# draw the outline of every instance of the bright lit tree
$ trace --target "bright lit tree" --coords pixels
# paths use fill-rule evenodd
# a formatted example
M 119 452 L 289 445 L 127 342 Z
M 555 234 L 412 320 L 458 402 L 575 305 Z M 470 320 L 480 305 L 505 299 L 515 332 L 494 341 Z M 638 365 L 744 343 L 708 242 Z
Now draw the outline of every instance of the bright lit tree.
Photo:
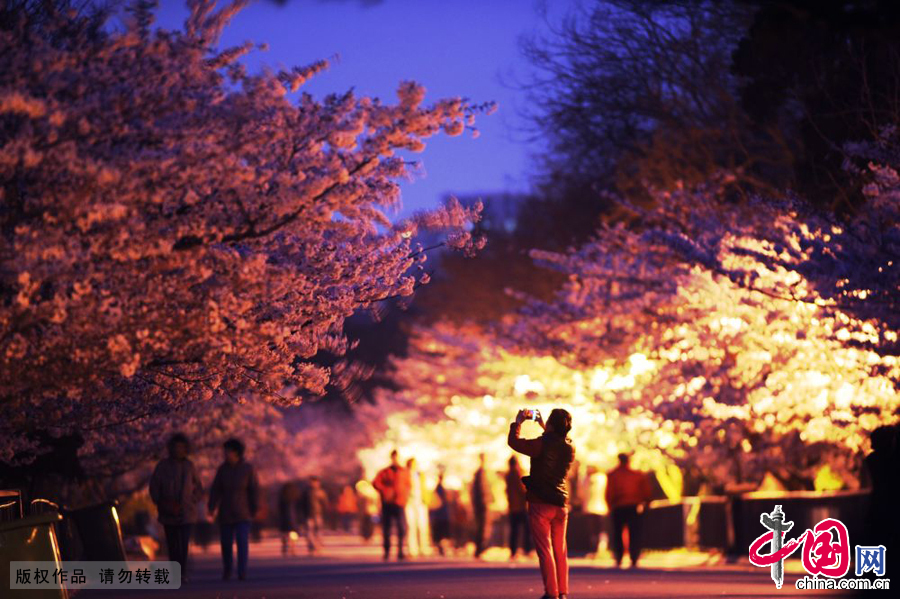
M 876 179 L 867 189 L 872 201 L 857 215 L 839 223 L 798 203 L 787 205 L 757 201 L 737 206 L 722 198 L 717 183 L 658 195 L 655 208 L 637 211 L 637 223 L 604 226 L 593 242 L 569 254 L 534 253 L 537 259 L 568 274 L 571 280 L 556 302 L 534 302 L 511 328 L 514 342 L 532 352 L 549 352 L 567 363 L 590 366 L 612 357 L 620 362 L 635 351 L 647 356 L 652 366 L 637 395 L 617 400 L 623 413 L 640 406 L 651 409 L 659 423 L 675 423 L 682 433 L 667 441 L 667 453 L 685 465 L 696 468 L 713 483 L 757 482 L 769 471 L 790 486 L 808 486 L 825 463 L 851 486 L 858 473 L 858 453 L 866 447 L 868 433 L 881 424 L 895 422 L 900 405 L 895 389 L 900 377 L 896 352 L 897 244 L 897 179 L 893 169 L 872 167 Z
M 581 463 L 612 469 L 617 452 L 635 449 L 635 464 L 657 472 L 666 491 L 674 496 L 680 493 L 680 479 L 667 468 L 672 462 L 659 448 L 671 434 L 670 425 L 658 427 L 651 411 L 637 408 L 621 414 L 615 401 L 622 394 L 631 394 L 649 365 L 644 356 L 635 355 L 623 365 L 611 361 L 588 368 L 570 367 L 551 355 L 524 355 L 505 350 L 493 335 L 473 326 L 454 327 L 440 324 L 414 331 L 409 355 L 394 363 L 399 392 L 385 391 L 373 406 L 359 406 L 357 413 L 371 427 L 372 443 L 358 454 L 369 478 L 388 461 L 389 452 L 396 447 L 404 457 L 415 457 L 424 471 L 430 473 L 432 485 L 438 469 L 444 469 L 449 487 L 466 489 L 477 466 L 479 453 L 486 453 L 488 468 L 495 473 L 505 471 L 511 452 L 505 440 L 509 425 L 519 408 L 536 407 L 547 415 L 553 407 L 567 407 L 574 415 L 572 435 Z M 495 508 L 502 509 L 505 499 L 500 476 L 491 476 Z M 540 431 L 535 423 L 526 423 L 525 435 L 535 435 Z M 638 447 L 634 442 L 638 437 L 644 442 Z
M 375 450 L 384 453 L 391 444 L 406 445 L 435 464 L 448 460 L 460 476 L 474 464 L 473 454 L 485 450 L 499 468 L 505 456 L 505 425 L 518 408 L 533 403 L 544 409 L 563 404 L 575 413 L 574 439 L 589 463 L 608 465 L 618 449 L 635 448 L 642 463 L 659 471 L 674 462 L 692 477 L 715 487 L 738 483 L 759 484 L 768 472 L 792 489 L 812 486 L 826 465 L 835 484 L 854 486 L 870 431 L 883 424 L 895 422 L 900 408 L 895 302 L 897 297 L 898 178 L 891 168 L 873 167 L 874 181 L 867 189 L 871 202 L 859 214 L 840 221 L 813 212 L 801 204 L 733 203 L 722 196 L 720 182 L 658 194 L 653 209 L 630 208 L 638 217 L 602 226 L 593 241 L 569 253 L 532 252 L 537 261 L 568 276 L 568 283 L 553 301 L 532 301 L 491 334 L 457 331 L 479 354 L 439 349 L 437 360 L 426 350 L 448 336 L 442 328 L 421 331 L 416 350 L 396 368 L 407 389 L 393 398 L 415 406 L 390 416 L 385 439 Z M 422 427 L 422 406 L 444 405 L 445 414 Z

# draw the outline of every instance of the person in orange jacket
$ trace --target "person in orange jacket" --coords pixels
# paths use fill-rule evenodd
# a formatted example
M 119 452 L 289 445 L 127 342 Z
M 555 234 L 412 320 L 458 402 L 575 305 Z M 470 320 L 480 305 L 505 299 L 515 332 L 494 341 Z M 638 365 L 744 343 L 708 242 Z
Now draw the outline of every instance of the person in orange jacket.
M 606 501 L 610 509 L 613 528 L 612 546 L 617 567 L 621 566 L 624 553 L 623 533 L 627 526 L 629 534 L 629 554 L 631 558 L 632 567 L 637 567 L 641 549 L 641 524 L 642 516 L 648 505 L 651 495 L 649 480 L 645 474 L 629 468 L 629 456 L 623 452 L 618 455 L 619 465 L 609 473 L 605 495 Z
M 391 523 L 396 522 L 398 541 L 398 559 L 405 560 L 404 549 L 404 544 L 406 533 L 406 526 L 405 507 L 408 501 L 411 487 L 411 482 L 409 471 L 400 465 L 398 451 L 394 449 L 391 453 L 391 465 L 380 471 L 373 482 L 374 488 L 379 492 L 382 503 L 382 524 L 384 548 L 384 559 L 389 560 Z

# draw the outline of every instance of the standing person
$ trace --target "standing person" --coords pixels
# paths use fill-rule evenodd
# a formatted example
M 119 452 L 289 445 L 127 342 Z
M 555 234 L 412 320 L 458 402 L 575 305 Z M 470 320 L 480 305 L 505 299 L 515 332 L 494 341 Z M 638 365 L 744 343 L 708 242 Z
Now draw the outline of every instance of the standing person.
M 869 546 L 885 546 L 887 556 L 891 556 L 898 542 L 898 522 L 900 518 L 896 515 L 897 497 L 897 471 L 899 463 L 897 457 L 897 427 L 884 425 L 874 429 L 870 434 L 871 452 L 863 460 L 862 487 L 870 489 L 869 503 L 864 522 L 864 539 Z M 893 568 L 886 569 L 886 576 L 889 576 Z
M 629 535 L 629 551 L 632 567 L 637 567 L 641 549 L 641 524 L 643 513 L 648 506 L 651 495 L 649 482 L 645 474 L 630 468 L 628 454 L 622 453 L 618 454 L 619 465 L 607 475 L 607 484 L 605 496 L 611 515 L 613 530 L 612 546 L 617 567 L 621 567 L 624 551 L 623 533 L 627 526 Z
M 462 492 L 457 490 L 452 490 L 448 492 L 448 496 L 450 507 L 450 529 L 454 553 L 458 553 L 465 550 L 467 544 L 470 538 L 469 524 L 470 522 L 469 511 Z
M 244 460 L 245 447 L 240 440 L 232 438 L 223 444 L 224 462 L 219 466 L 210 491 L 208 510 L 211 516 L 216 514 L 220 529 L 220 536 L 223 564 L 223 579 L 228 580 L 231 576 L 233 564 L 233 544 L 237 545 L 237 568 L 239 580 L 245 580 L 248 560 L 249 535 L 252 521 L 258 510 L 259 504 L 259 484 L 253 466 Z
M 414 556 L 421 556 L 426 554 L 429 546 L 428 519 L 428 512 L 425 503 L 422 474 L 417 467 L 416 458 L 412 458 L 407 461 L 407 468 L 410 478 L 410 492 L 408 501 L 405 509 L 408 527 L 407 537 L 410 554 Z
M 183 583 L 188 581 L 187 562 L 192 527 L 197 519 L 197 503 L 202 499 L 202 486 L 193 463 L 188 457 L 190 450 L 189 439 L 182 433 L 173 434 L 167 444 L 168 457 L 164 458 L 156 466 L 149 482 L 149 493 L 152 500 L 157 505 L 159 523 L 164 526 L 169 560 L 180 563 Z
M 404 553 L 404 543 L 406 535 L 406 526 L 405 507 L 408 500 L 410 489 L 410 481 L 409 472 L 400 465 L 398 451 L 393 449 L 390 456 L 392 464 L 380 471 L 374 480 L 373 485 L 380 495 L 382 503 L 382 524 L 384 548 L 384 560 L 389 559 L 390 549 L 390 538 L 391 524 L 396 523 L 398 542 L 398 559 L 402 560 L 406 557 Z
M 553 409 L 545 424 L 539 412 L 535 412 L 536 422 L 544 429 L 544 433 L 536 439 L 524 439 L 519 436 L 521 426 L 528 416 L 525 410 L 520 410 L 509 429 L 508 444 L 513 450 L 531 457 L 531 474 L 523 479 L 525 485 L 529 520 L 534 542 L 539 558 L 545 593 L 542 599 L 568 599 L 568 569 L 566 535 L 568 519 L 568 494 L 566 486 L 567 474 L 576 454 L 568 436 L 572 423 L 571 415 L 564 409 Z
M 434 506 L 430 511 L 431 527 L 433 538 L 433 542 L 441 556 L 445 556 L 445 545 L 450 537 L 451 519 L 451 507 L 449 495 L 443 484 L 444 473 L 440 472 L 438 476 L 438 481 L 434 493 Z
M 294 555 L 294 541 L 297 537 L 297 505 L 300 498 L 300 494 L 299 490 L 294 482 L 287 482 L 280 489 L 278 502 L 279 514 L 279 527 L 282 537 L 282 552 L 283 556 Z
M 479 454 L 479 467 L 473 478 L 471 493 L 473 512 L 475 523 L 475 557 L 479 559 L 486 547 L 486 540 L 489 490 L 486 477 L 485 468 L 485 453 Z
M 587 467 L 585 480 L 582 486 L 584 510 L 590 515 L 591 545 L 595 557 L 608 549 L 607 523 L 609 510 L 605 498 L 605 492 L 607 481 L 607 475 L 594 465 Z
M 308 549 L 310 554 L 318 552 L 322 547 L 321 533 L 324 527 L 324 519 L 329 501 L 328 495 L 321 486 L 320 479 L 316 476 L 310 478 L 310 484 L 305 495 L 306 516 L 307 516 L 306 526 Z
M 516 557 L 518 551 L 520 535 L 522 539 L 522 547 L 525 554 L 531 553 L 531 535 L 528 525 L 528 521 L 526 497 L 526 490 L 522 478 L 522 471 L 517 458 L 514 454 L 509 461 L 509 469 L 505 478 L 508 507 L 510 535 L 509 539 L 510 555 L 511 559 Z
M 357 501 L 359 520 L 359 534 L 366 543 L 370 542 L 374 534 L 374 519 L 378 512 L 378 507 L 379 495 L 374 488 L 371 483 L 365 480 L 359 480 L 355 486 L 357 497 Z
M 342 530 L 349 533 L 352 529 L 352 524 L 358 512 L 358 499 L 353 487 L 349 485 L 345 485 L 342 490 L 337 503 L 337 510 Z

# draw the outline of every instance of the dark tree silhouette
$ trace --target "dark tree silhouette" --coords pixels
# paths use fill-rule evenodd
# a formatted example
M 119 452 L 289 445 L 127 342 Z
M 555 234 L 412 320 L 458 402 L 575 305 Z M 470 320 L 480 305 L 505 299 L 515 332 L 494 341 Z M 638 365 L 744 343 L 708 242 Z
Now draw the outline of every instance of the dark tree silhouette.
M 526 86 L 532 97 L 532 118 L 538 133 L 548 138 L 551 146 L 543 164 L 545 173 L 592 182 L 600 188 L 646 198 L 645 185 L 666 188 L 703 181 L 718 170 L 732 171 L 735 191 L 762 192 L 773 198 L 793 190 L 820 206 L 841 210 L 861 203 L 860 177 L 845 168 L 847 142 L 873 140 L 900 115 L 900 7 L 891 1 L 849 2 L 834 0 L 689 2 L 684 0 L 595 0 L 565 18 L 549 36 L 528 39 L 522 47 L 538 73 Z

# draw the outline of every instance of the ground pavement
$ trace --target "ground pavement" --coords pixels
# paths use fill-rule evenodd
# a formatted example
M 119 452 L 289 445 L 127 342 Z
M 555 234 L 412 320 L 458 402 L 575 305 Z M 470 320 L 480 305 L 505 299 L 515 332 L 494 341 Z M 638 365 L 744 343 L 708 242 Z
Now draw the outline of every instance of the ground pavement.
M 246 581 L 222 581 L 218 549 L 212 546 L 207 552 L 195 551 L 192 555 L 192 580 L 177 591 L 117 592 L 110 589 L 77 592 L 74 599 L 145 599 L 319 599 L 538 599 L 542 593 L 536 559 L 525 559 L 513 562 L 502 558 L 502 550 L 494 550 L 485 561 L 465 557 L 417 559 L 405 562 L 382 562 L 378 544 L 365 545 L 350 536 L 333 535 L 326 538 L 327 547 L 321 556 L 310 557 L 298 548 L 298 557 L 281 557 L 279 540 L 272 538 L 251 545 L 249 575 Z M 614 569 L 610 561 L 575 559 L 571 561 L 571 595 L 573 599 L 689 597 L 695 599 L 710 597 L 806 597 L 841 596 L 834 593 L 795 590 L 793 584 L 797 574 L 786 574 L 784 588 L 777 590 L 765 570 L 746 565 L 730 566 L 701 553 L 647 554 L 641 569 Z

